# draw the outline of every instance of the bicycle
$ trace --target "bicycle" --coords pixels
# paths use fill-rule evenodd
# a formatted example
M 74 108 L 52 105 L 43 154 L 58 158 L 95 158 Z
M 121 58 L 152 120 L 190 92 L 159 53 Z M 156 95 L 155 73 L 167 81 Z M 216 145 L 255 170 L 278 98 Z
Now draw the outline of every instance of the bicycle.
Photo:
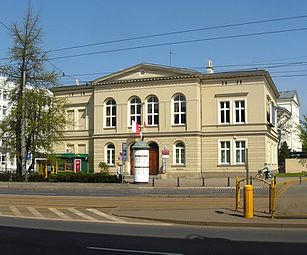
M 256 179 L 259 178 L 257 179 L 272 180 L 274 178 L 274 174 L 270 171 L 267 172 L 267 175 L 263 170 L 259 170 L 258 173 L 252 178 Z

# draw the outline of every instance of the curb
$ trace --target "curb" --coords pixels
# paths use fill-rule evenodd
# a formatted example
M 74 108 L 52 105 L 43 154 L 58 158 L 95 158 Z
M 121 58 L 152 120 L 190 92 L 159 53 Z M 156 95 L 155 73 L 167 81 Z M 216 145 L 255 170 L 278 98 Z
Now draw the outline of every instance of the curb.
M 126 218 L 144 220 L 148 220 L 157 222 L 168 223 L 184 225 L 198 226 L 217 227 L 226 227 L 247 228 L 284 228 L 303 229 L 307 229 L 307 224 L 297 223 L 274 223 L 252 222 L 231 222 L 209 221 L 200 221 L 186 220 L 164 219 L 159 219 L 150 217 L 138 216 L 129 216 L 116 213 L 112 212 L 112 216 L 113 215 L 117 217 L 122 217 Z

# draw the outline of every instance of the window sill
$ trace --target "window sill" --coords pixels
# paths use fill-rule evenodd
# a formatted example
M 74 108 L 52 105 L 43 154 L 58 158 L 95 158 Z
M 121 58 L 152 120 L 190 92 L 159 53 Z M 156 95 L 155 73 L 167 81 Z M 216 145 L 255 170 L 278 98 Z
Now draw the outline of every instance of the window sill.
M 170 126 L 175 127 L 185 127 L 187 125 L 185 124 L 173 124 Z

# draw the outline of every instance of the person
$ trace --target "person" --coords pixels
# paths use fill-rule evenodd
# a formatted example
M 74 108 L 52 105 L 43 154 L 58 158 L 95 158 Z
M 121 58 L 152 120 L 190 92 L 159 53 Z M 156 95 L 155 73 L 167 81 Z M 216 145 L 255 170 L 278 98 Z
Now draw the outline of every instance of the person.
M 118 162 L 117 164 L 117 178 L 119 178 L 121 174 L 121 166 Z
M 265 176 L 265 179 L 269 179 L 267 178 L 271 177 L 271 171 L 270 166 L 266 163 L 265 162 L 264 166 L 263 170 L 262 170 Z

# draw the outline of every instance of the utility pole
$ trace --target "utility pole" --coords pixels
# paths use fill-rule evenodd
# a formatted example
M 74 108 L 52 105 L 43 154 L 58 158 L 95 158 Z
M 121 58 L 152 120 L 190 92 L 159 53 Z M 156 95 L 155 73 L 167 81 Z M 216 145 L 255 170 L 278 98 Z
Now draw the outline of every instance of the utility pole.
M 26 83 L 26 70 L 23 70 L 22 79 L 21 99 L 21 106 L 22 111 L 21 120 L 21 155 L 22 159 L 21 166 L 21 173 L 23 176 L 26 172 L 26 131 L 25 111 L 24 106 L 25 108 L 24 91 Z

